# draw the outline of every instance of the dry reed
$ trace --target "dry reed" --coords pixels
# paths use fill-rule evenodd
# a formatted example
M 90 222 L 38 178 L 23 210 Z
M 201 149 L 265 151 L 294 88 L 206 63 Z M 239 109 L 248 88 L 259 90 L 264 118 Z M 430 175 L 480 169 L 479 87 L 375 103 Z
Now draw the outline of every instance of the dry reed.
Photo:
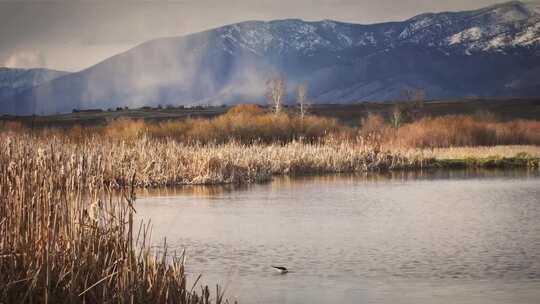
M 13 135 L 0 135 L 0 142 L 10 141 L 10 145 L 29 145 L 36 151 L 52 151 L 76 158 L 83 156 L 91 161 L 85 162 L 84 179 L 98 178 L 107 185 L 120 186 L 130 184 L 126 177 L 128 172 L 137 172 L 134 182 L 137 187 L 147 187 L 192 184 L 251 183 L 268 181 L 273 175 L 294 174 L 327 173 L 368 171 L 396 169 L 413 169 L 428 166 L 432 159 L 424 157 L 418 152 L 408 154 L 397 151 L 382 150 L 377 146 L 353 142 L 330 141 L 312 144 L 308 143 L 294 142 L 286 144 L 256 144 L 246 145 L 233 142 L 219 145 L 213 144 L 186 144 L 171 140 L 155 140 L 144 137 L 127 142 L 121 141 L 109 141 L 101 138 L 81 143 L 68 141 L 62 138 L 48 138 Z M 59 161 L 58 166 L 64 165 Z
M 26 136 L 0 135 L 0 166 L 0 303 L 223 303 L 222 291 L 218 289 L 211 299 L 207 286 L 195 291 L 187 284 L 182 255 L 176 257 L 167 253 L 166 249 L 160 253 L 151 252 L 149 245 L 148 226 L 136 228 L 133 223 L 135 168 L 121 166 L 113 179 L 107 174 L 115 164 L 107 163 L 112 155 L 103 154 L 108 150 L 86 151 L 88 147 L 63 144 L 57 140 L 46 141 Z
M 1 142 L 11 141 L 11 145 L 29 145 L 36 151 L 53 151 L 76 158 L 82 156 L 93 161 L 85 163 L 84 174 L 85 180 L 98 177 L 103 183 L 112 187 L 121 187 L 130 183 L 127 173 L 138 172 L 133 182 L 136 187 L 154 187 L 193 184 L 235 184 L 258 183 L 270 180 L 273 175 L 297 175 L 323 173 L 346 173 L 387 170 L 405 170 L 437 167 L 437 162 L 443 158 L 445 150 L 398 148 L 391 146 L 381 146 L 366 142 L 327 138 L 324 142 L 313 143 L 295 142 L 284 144 L 252 144 L 248 145 L 234 142 L 223 144 L 187 144 L 170 139 L 157 140 L 144 137 L 128 141 L 111 141 L 100 137 L 82 142 L 75 142 L 62 138 L 47 138 L 0 134 Z M 495 157 L 504 158 L 520 156 L 539 158 L 534 154 L 518 154 L 538 148 L 524 146 L 521 150 L 518 146 L 499 154 L 479 153 L 486 148 L 478 148 L 476 156 L 473 149 L 464 157 L 455 155 L 447 158 L 476 158 Z M 64 166 L 59 161 L 58 166 Z

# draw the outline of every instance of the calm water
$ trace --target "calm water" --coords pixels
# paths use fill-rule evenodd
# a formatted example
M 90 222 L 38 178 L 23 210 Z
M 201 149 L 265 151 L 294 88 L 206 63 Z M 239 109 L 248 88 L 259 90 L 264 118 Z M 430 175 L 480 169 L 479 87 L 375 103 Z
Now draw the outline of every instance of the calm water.
M 538 172 L 515 171 L 497 172 L 441 172 L 433 174 L 411 174 L 344 176 L 292 179 L 276 179 L 273 183 L 242 188 L 220 187 L 189 187 L 138 194 L 137 208 L 140 219 L 151 219 L 153 226 L 153 240 L 157 242 L 165 237 L 170 246 L 180 250 L 186 248 L 188 255 L 187 266 L 192 278 L 202 273 L 204 283 L 225 285 L 227 298 L 245 303 L 540 303 L 540 177 Z M 292 272 L 283 276 L 270 269 L 270 264 L 286 265 Z

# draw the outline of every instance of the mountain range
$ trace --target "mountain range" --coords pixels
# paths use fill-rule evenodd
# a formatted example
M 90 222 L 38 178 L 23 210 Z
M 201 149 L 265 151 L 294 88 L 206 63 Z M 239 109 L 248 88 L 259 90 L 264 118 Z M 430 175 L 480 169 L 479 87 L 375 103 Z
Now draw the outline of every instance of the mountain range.
M 46 114 L 69 111 L 76 109 L 169 105 L 212 105 L 248 102 L 263 102 L 267 80 L 277 74 L 286 78 L 290 102 L 294 100 L 294 88 L 301 83 L 308 84 L 310 101 L 316 103 L 344 103 L 395 100 L 405 88 L 419 88 L 424 90 L 428 99 L 479 97 L 540 97 L 540 9 L 538 5 L 513 1 L 472 11 L 434 13 L 422 14 L 405 21 L 365 25 L 326 20 L 314 22 L 291 19 L 271 21 L 247 21 L 185 36 L 151 40 L 79 72 L 67 74 L 56 74 L 53 80 L 40 82 L 0 97 L 0 113 L 21 114 Z

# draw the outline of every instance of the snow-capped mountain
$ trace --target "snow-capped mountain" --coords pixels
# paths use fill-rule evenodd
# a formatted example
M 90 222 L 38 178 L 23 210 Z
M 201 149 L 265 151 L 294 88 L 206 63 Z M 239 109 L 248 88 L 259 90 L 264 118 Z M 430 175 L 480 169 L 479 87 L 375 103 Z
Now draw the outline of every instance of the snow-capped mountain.
M 34 69 L 24 69 L 0 67 L 0 98 L 5 98 L 22 92 L 23 91 L 67 74 L 67 72 L 38 68 Z
M 329 20 L 310 22 L 294 19 L 271 21 L 248 21 L 186 36 L 152 40 L 82 71 L 52 81 L 28 90 L 5 102 L 0 111 L 19 113 L 46 113 L 70 111 L 74 108 L 105 108 L 117 106 L 216 104 L 247 102 L 262 102 L 266 80 L 274 74 L 285 74 L 290 94 L 298 83 L 308 83 L 309 97 L 313 102 L 338 103 L 391 100 L 396 98 L 404 88 L 411 87 L 426 89 L 428 98 L 527 96 L 540 96 L 540 6 L 514 1 L 472 11 L 423 14 L 405 21 L 370 25 L 351 24 Z
M 459 50 L 466 54 L 474 52 L 503 51 L 510 48 L 531 46 L 540 44 L 540 7 L 515 1 L 474 11 L 453 13 L 423 14 L 398 24 L 381 24 L 369 26 L 341 23 L 329 20 L 311 23 L 298 20 L 289 20 L 273 22 L 247 22 L 217 29 L 223 37 L 236 45 L 261 55 L 273 51 L 283 52 L 300 51 L 306 55 L 322 48 L 334 51 L 339 51 L 360 46 L 369 46 L 381 48 L 395 48 L 401 45 L 411 44 L 427 46 L 444 50 Z M 225 45 L 224 47 L 229 53 L 234 51 Z M 290 36 L 282 35 L 290 32 Z

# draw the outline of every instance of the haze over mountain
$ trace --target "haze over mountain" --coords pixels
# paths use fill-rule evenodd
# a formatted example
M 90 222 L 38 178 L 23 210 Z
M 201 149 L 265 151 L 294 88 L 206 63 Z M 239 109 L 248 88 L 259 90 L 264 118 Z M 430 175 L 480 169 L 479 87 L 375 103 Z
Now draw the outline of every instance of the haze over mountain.
M 308 83 L 310 101 L 322 103 L 346 103 L 364 101 L 381 101 L 397 99 L 403 88 L 423 88 L 429 98 L 492 97 L 515 96 L 540 96 L 540 10 L 537 6 L 514 1 L 473 11 L 423 14 L 402 22 L 363 25 L 331 21 L 309 22 L 293 19 L 270 21 L 248 21 L 186 36 L 152 40 L 82 71 L 52 80 L 0 101 L 0 112 L 18 114 L 68 112 L 75 108 L 105 108 L 121 106 L 222 104 L 246 102 L 263 102 L 266 80 L 276 74 L 285 75 L 291 95 L 297 83 Z
M 28 89 L 62 76 L 69 74 L 66 72 L 40 68 L 32 69 L 28 69 L 10 68 L 0 67 L 0 99 L 9 97 L 22 92 Z

